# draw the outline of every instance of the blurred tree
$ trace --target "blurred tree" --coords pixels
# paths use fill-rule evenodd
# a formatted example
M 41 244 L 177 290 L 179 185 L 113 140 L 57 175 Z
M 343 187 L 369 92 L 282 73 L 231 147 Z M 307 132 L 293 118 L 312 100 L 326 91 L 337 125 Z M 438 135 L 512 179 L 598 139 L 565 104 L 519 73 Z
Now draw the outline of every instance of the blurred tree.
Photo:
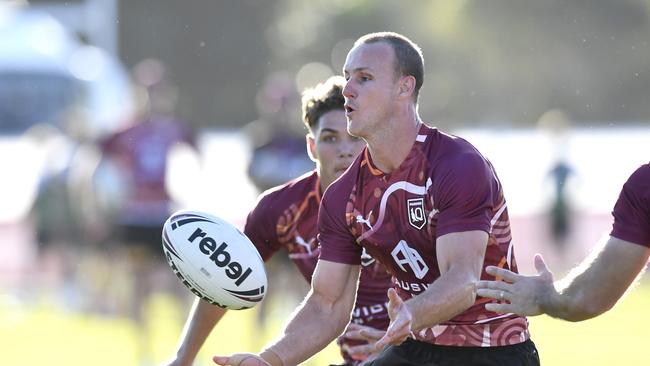
M 135 2 L 121 1 L 122 55 L 127 62 L 153 56 L 165 60 L 179 77 L 182 115 L 199 124 L 241 125 L 257 118 L 252 107 L 257 89 L 266 76 L 275 72 L 299 73 L 305 64 L 317 62 L 331 66 L 332 72 L 338 73 L 351 41 L 368 32 L 390 30 L 405 33 L 422 46 L 427 64 L 426 80 L 420 105 L 422 116 L 442 127 L 458 127 L 477 124 L 532 125 L 545 110 L 562 108 L 575 117 L 576 123 L 603 123 L 613 121 L 643 121 L 650 117 L 650 72 L 648 36 L 650 28 L 650 0 L 596 0 L 506 1 L 450 0 L 406 1 L 397 5 L 394 1 L 345 0 L 205 1 L 194 2 L 191 6 L 169 0 L 142 0 Z

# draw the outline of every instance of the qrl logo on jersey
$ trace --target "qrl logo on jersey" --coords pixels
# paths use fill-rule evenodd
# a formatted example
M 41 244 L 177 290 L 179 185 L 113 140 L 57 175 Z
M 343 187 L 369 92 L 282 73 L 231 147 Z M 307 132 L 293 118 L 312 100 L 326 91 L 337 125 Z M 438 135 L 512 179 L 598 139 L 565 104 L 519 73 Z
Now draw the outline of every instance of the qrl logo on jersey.
M 391 253 L 396 263 L 405 273 L 409 271 L 403 266 L 407 264 L 418 279 L 422 279 L 427 273 L 429 268 L 416 250 L 409 247 L 405 240 L 400 240 Z
M 427 221 L 425 212 L 424 203 L 424 198 L 415 198 L 407 200 L 408 217 L 410 225 L 418 229 L 418 230 L 423 228 Z

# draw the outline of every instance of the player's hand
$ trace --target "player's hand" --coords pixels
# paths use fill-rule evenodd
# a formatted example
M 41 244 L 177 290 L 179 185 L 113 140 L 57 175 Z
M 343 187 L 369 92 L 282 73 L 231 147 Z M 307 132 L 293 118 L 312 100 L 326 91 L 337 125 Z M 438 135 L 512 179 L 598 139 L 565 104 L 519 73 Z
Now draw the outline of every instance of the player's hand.
M 412 315 L 406 305 L 398 295 L 394 288 L 390 288 L 388 291 L 389 304 L 388 302 L 388 311 L 390 319 L 390 324 L 385 334 L 375 345 L 376 351 L 381 352 L 387 345 L 399 345 L 411 334 Z
M 382 338 L 386 333 L 386 331 L 377 329 L 367 326 L 361 325 L 354 323 L 350 323 L 343 336 L 345 339 L 358 340 L 362 340 L 368 342 L 365 344 L 357 345 L 353 346 L 343 345 L 344 350 L 354 359 L 358 361 L 368 361 L 374 358 L 379 351 L 376 347 L 376 342 Z
M 240 366 L 272 366 L 258 355 L 249 353 L 238 353 L 230 356 L 214 356 L 213 359 L 214 362 L 219 365 Z
M 538 272 L 537 276 L 526 276 L 504 269 L 489 265 L 486 269 L 487 273 L 498 278 L 501 277 L 505 281 L 479 281 L 477 284 L 477 292 L 478 296 L 493 298 L 500 301 L 499 303 L 489 303 L 484 306 L 487 310 L 499 313 L 513 313 L 524 316 L 528 316 L 541 315 L 543 311 L 540 305 L 547 302 L 546 300 L 556 293 L 554 285 L 553 275 L 548 268 L 540 254 L 536 254 L 534 260 L 535 266 Z

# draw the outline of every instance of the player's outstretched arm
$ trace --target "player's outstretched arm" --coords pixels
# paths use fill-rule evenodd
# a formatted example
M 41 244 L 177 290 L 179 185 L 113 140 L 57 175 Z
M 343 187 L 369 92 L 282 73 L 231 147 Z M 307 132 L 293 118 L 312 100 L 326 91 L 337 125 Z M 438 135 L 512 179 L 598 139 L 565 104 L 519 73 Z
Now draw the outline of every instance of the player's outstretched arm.
M 643 270 L 650 255 L 650 248 L 646 247 L 610 236 L 604 247 L 596 251 L 564 279 L 554 284 L 549 272 L 540 256 L 536 256 L 535 263 L 540 274 L 536 276 L 517 275 L 495 267 L 488 267 L 488 273 L 503 277 L 506 282 L 482 281 L 478 284 L 478 295 L 496 298 L 501 297 L 501 290 L 504 294 L 503 298 L 510 301 L 512 306 L 505 304 L 487 304 L 486 309 L 501 312 L 515 312 L 521 315 L 534 315 L 545 313 L 551 316 L 571 321 L 579 321 L 589 319 L 599 315 L 612 308 Z M 525 297 L 535 300 L 527 306 L 523 306 Z
M 242 354 L 237 354 L 227 357 L 217 356 L 213 359 L 217 364 L 239 366 L 265 365 L 259 361 L 264 361 L 273 366 L 280 366 L 297 365 L 320 351 L 345 330 L 345 326 L 349 323 L 355 299 L 359 274 L 359 266 L 336 263 L 323 260 L 319 260 L 312 279 L 312 287 L 306 298 L 296 311 L 279 339 L 265 349 L 259 356 Z
M 196 298 L 184 327 L 175 357 L 165 364 L 168 366 L 191 366 L 196 356 L 212 330 L 223 316 L 227 310 L 210 304 L 203 300 Z

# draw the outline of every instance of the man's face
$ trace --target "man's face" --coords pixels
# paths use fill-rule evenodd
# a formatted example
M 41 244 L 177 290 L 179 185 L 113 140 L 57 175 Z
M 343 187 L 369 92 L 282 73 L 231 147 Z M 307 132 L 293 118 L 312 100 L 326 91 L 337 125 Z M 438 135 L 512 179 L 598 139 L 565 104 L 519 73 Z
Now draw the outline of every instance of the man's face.
M 373 131 L 381 127 L 382 122 L 391 117 L 397 93 L 397 86 L 394 68 L 394 52 L 391 46 L 384 42 L 361 44 L 353 48 L 348 54 L 344 67 L 344 75 L 347 81 L 343 93 L 345 100 L 346 116 L 349 122 L 348 131 L 355 136 L 366 137 Z
M 347 131 L 347 122 L 344 110 L 334 110 L 326 113 L 320 117 L 317 128 L 313 131 L 313 136 L 308 136 L 308 143 L 311 157 L 317 162 L 320 174 L 321 184 L 323 188 L 327 187 L 345 171 L 365 146 L 365 142 L 358 138 L 349 135 Z

